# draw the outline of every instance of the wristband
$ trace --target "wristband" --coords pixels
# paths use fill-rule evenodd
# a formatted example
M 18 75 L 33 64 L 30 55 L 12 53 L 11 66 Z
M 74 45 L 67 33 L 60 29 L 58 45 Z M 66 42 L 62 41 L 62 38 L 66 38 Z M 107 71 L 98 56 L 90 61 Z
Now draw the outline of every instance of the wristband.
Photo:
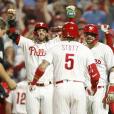
M 32 82 L 30 83 L 33 85 L 35 85 L 40 77 L 44 74 L 44 73 L 45 72 L 40 69 L 38 67 L 35 73 L 35 75 Z
M 38 76 L 42 76 L 44 73 L 44 71 L 38 68 L 37 68 L 35 73 L 36 77 L 38 74 Z

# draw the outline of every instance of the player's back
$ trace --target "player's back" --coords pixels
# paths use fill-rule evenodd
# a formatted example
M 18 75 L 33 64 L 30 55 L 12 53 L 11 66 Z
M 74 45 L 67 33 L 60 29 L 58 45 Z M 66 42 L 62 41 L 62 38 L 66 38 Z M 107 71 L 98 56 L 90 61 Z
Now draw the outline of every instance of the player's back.
M 85 82 L 85 79 L 84 74 L 87 69 L 86 69 L 88 64 L 94 63 L 94 61 L 92 57 L 91 59 L 91 55 L 93 57 L 90 51 L 88 48 L 80 43 L 73 41 L 63 41 L 61 42 L 60 42 L 53 47 L 51 48 L 49 53 L 52 54 L 52 58 L 53 58 L 52 62 L 54 66 L 54 81 L 63 80 L 65 79 L 72 80 L 82 81 Z
M 11 91 L 9 94 L 9 97 L 5 100 L 10 103 L 11 103 L 13 107 L 12 108 L 12 113 L 15 114 L 27 114 L 26 109 L 26 93 L 27 81 L 21 81 L 23 82 L 19 82 L 17 85 L 17 88 L 16 89 Z

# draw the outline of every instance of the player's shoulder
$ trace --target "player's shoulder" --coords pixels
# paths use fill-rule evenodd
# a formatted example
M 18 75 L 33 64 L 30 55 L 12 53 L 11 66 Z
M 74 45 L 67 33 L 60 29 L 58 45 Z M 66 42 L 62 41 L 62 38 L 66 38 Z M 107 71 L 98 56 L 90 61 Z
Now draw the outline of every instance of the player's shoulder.
M 56 47 L 56 46 L 60 44 L 61 41 L 57 41 L 59 42 L 50 42 L 46 43 L 46 48 L 49 50 Z
M 22 41 L 25 40 L 28 42 L 33 42 L 34 44 L 34 40 L 32 40 L 26 37 L 22 36 L 20 36 L 20 38 Z
M 111 50 L 110 46 L 109 46 L 106 44 L 99 42 L 99 47 L 103 49 L 104 51 L 107 50 Z
M 76 42 L 79 48 L 82 48 L 84 50 L 91 50 L 85 45 L 87 44 L 83 44 L 79 42 Z
M 49 48 L 53 47 L 55 45 L 59 42 L 61 41 L 58 35 L 57 37 L 56 37 L 51 40 L 50 40 L 46 43 L 46 47 Z
M 58 36 L 56 37 L 51 40 L 49 40 L 49 43 L 56 43 L 60 41 L 60 37 Z

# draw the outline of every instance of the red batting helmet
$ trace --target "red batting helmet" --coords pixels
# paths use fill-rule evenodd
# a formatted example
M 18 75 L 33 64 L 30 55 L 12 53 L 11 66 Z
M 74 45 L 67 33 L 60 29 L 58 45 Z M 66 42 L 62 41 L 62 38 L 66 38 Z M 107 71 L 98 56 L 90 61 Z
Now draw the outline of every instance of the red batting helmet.
M 48 33 L 48 25 L 47 24 L 43 22 L 40 22 L 36 24 L 35 27 L 34 31 L 37 31 L 39 29 L 45 29 Z
M 64 24 L 62 30 L 62 34 L 64 38 L 71 37 L 71 38 L 75 38 L 79 36 L 78 29 L 77 23 L 76 25 L 74 22 L 68 22 Z
M 96 35 L 98 35 L 98 27 L 96 25 L 92 24 L 87 24 L 84 28 L 84 33 L 92 33 Z

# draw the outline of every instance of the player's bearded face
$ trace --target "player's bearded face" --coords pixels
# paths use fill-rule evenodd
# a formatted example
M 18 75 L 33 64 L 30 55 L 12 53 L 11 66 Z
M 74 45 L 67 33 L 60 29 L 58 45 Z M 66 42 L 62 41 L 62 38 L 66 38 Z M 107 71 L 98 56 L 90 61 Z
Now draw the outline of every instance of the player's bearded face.
M 37 38 L 36 39 L 41 42 L 45 41 L 47 36 L 47 31 L 44 29 L 38 29 L 37 32 Z
M 94 42 L 96 39 L 97 35 L 96 35 L 92 33 L 85 33 L 85 39 L 87 44 L 94 44 Z

